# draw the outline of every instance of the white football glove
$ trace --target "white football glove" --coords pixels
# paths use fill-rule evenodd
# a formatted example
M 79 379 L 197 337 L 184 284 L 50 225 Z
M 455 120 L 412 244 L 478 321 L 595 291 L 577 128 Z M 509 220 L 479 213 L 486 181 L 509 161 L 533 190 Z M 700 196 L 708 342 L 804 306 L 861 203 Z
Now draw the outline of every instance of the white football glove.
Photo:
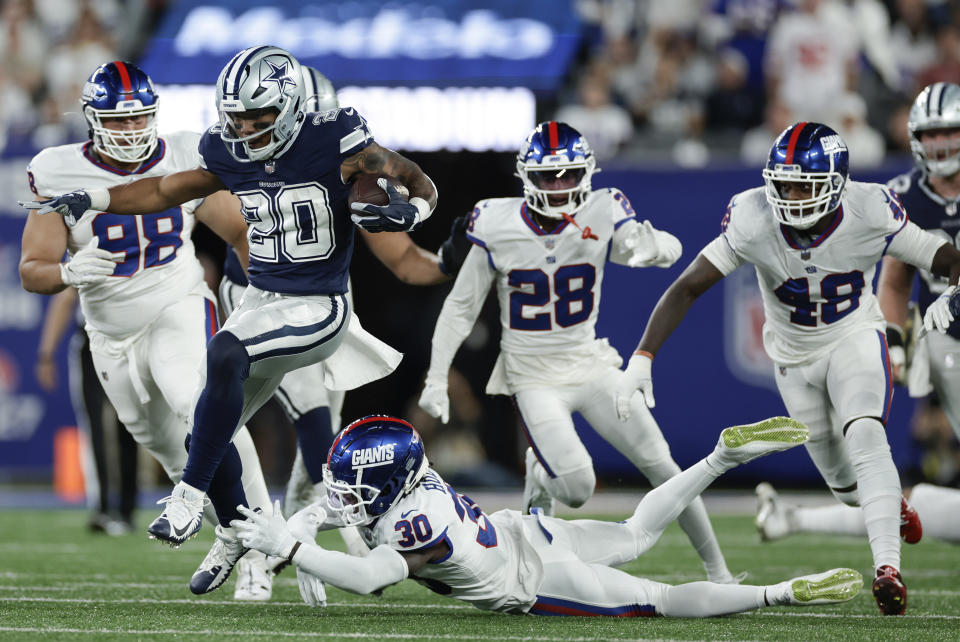
M 74 254 L 70 261 L 59 265 L 62 282 L 66 285 L 73 286 L 79 286 L 100 283 L 113 274 L 118 261 L 111 252 L 98 248 L 98 237 L 94 236 L 89 243 Z
M 951 311 L 950 303 L 957 286 L 951 285 L 945 289 L 943 293 L 927 308 L 923 319 L 925 333 L 935 329 L 942 333 L 946 333 L 947 329 L 954 320 L 954 315 Z
M 304 508 L 293 515 L 287 521 L 287 527 L 290 533 L 299 541 L 315 541 L 319 526 L 325 522 L 327 518 L 327 513 L 323 507 L 318 503 L 313 503 Z
M 312 607 L 322 606 L 326 606 L 326 598 L 325 585 L 321 579 L 297 567 L 296 572 L 299 590 L 302 598 L 306 604 Z
M 889 346 L 888 350 L 891 368 L 896 383 L 906 385 L 906 355 L 904 346 L 897 346 Z
M 668 267 L 678 260 L 682 252 L 682 245 L 678 239 L 668 232 L 655 229 L 648 219 L 634 228 L 635 232 L 625 242 L 626 247 L 632 250 L 633 254 L 628 261 L 628 267 L 643 267 L 647 266 Z
M 634 354 L 630 359 L 617 387 L 615 396 L 617 414 L 621 421 L 625 421 L 631 415 L 630 406 L 631 400 L 634 394 L 638 390 L 642 392 L 647 407 L 651 408 L 655 407 L 651 370 L 652 362 L 651 358 L 644 354 Z
M 269 556 L 280 557 L 286 559 L 297 541 L 290 532 L 282 515 L 282 511 L 279 500 L 275 500 L 272 515 L 266 516 L 242 505 L 237 507 L 238 511 L 246 516 L 247 520 L 232 520 L 229 525 L 236 529 L 238 538 L 245 547 L 258 550 Z
M 427 378 L 425 386 L 418 402 L 420 407 L 430 415 L 440 419 L 443 424 L 448 423 L 449 417 L 449 401 L 447 381 L 438 381 Z

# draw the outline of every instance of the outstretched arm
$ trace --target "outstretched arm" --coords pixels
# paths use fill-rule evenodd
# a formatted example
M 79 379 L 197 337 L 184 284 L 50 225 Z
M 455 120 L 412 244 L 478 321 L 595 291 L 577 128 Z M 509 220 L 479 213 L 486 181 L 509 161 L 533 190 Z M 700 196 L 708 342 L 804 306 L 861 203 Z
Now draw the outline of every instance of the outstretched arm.
M 636 350 L 648 353 L 653 357 L 680 323 L 695 300 L 711 287 L 722 279 L 724 275 L 708 260 L 701 253 L 694 260 L 674 282 L 661 297 L 648 320 L 644 333 Z
M 113 187 L 108 190 L 109 198 L 106 204 L 101 208 L 98 203 L 93 203 L 92 209 L 100 209 L 119 214 L 145 214 L 162 211 L 197 198 L 203 198 L 226 188 L 216 175 L 202 168 L 199 167 L 159 177 L 141 179 L 124 185 Z
M 397 232 L 371 233 L 361 228 L 361 234 L 370 249 L 379 261 L 385 265 L 400 281 L 414 285 L 431 285 L 443 282 L 451 278 L 440 270 L 440 260 L 437 255 L 422 248 L 415 244 L 406 232 Z
M 316 523 L 305 531 L 298 526 L 289 529 L 277 502 L 270 517 L 240 505 L 237 509 L 248 519 L 231 521 L 230 525 L 236 529 L 238 537 L 244 545 L 272 556 L 284 558 L 296 565 L 298 569 L 340 588 L 358 594 L 368 594 L 401 581 L 430 561 L 449 555 L 449 546 L 444 542 L 417 551 L 400 553 L 385 545 L 377 546 L 365 557 L 356 557 L 341 552 L 326 550 L 315 543 Z M 324 521 L 326 514 L 314 505 L 297 514 L 314 513 L 314 522 Z
M 638 390 L 643 394 L 646 405 L 651 408 L 655 405 L 651 375 L 652 361 L 656 353 L 682 320 L 692 304 L 696 299 L 724 276 L 703 254 L 699 254 L 696 258 L 667 290 L 658 302 L 647 323 L 645 331 L 635 352 L 631 357 L 616 390 L 615 399 L 617 414 L 623 422 L 631 415 L 630 405 L 633 396 Z
M 475 246 L 469 252 L 452 290 L 445 300 L 434 330 L 431 346 L 431 357 L 424 390 L 418 404 L 432 416 L 440 418 L 443 423 L 447 423 L 449 416 L 449 400 L 447 390 L 449 370 L 455 355 L 464 340 L 472 330 L 494 278 L 495 272 L 489 264 L 485 250 Z

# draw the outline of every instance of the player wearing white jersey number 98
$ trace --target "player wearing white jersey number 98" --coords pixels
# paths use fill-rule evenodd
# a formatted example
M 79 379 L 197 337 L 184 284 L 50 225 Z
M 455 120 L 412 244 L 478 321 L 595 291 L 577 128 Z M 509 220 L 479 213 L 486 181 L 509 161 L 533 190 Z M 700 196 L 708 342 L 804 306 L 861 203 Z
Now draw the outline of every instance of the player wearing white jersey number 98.
M 50 295 L 70 285 L 77 286 L 86 323 L 93 360 L 106 393 L 126 428 L 160 463 L 174 484 L 180 481 L 188 458 L 185 446 L 196 393 L 201 383 L 205 346 L 219 327 L 216 300 L 203 279 L 203 269 L 195 255 L 191 235 L 196 219 L 203 222 L 246 257 L 246 225 L 239 213 L 239 201 L 225 190 L 201 199 L 192 200 L 137 219 L 91 208 L 78 217 L 43 216 L 30 212 L 23 234 L 20 274 L 25 289 Z M 158 138 L 155 123 L 158 97 L 148 76 L 133 64 L 118 61 L 104 64 L 91 75 L 83 90 L 83 111 L 90 127 L 92 141 L 46 149 L 33 158 L 27 170 L 31 189 L 39 200 L 86 186 L 103 188 L 124 184 L 133 178 L 158 176 L 198 166 L 198 134 L 182 131 Z M 263 506 L 269 499 L 254 446 L 246 428 L 241 428 L 235 441 L 243 467 L 243 489 L 252 503 Z M 271 588 L 262 557 L 251 556 L 247 584 L 238 584 L 236 596 L 241 599 L 269 599 Z M 228 524 L 229 517 L 214 490 L 210 497 Z M 60 263 L 66 250 L 71 260 Z
M 897 195 L 882 185 L 848 181 L 848 147 L 829 126 L 804 121 L 787 127 L 774 143 L 763 176 L 767 185 L 734 195 L 721 222 L 721 234 L 708 244 L 659 300 L 618 390 L 618 403 L 625 405 L 639 388 L 652 399 L 651 362 L 657 352 L 682 319 L 695 299 L 738 267 L 749 262 L 755 266 L 764 303 L 763 345 L 776 366 L 775 377 L 780 394 L 791 416 L 809 426 L 812 435 L 805 448 L 834 495 L 843 503 L 861 506 L 877 571 L 872 591 L 883 614 L 903 614 L 907 593 L 900 574 L 901 486 L 884 430 L 893 393 L 884 322 L 872 286 L 876 265 L 885 254 L 948 278 L 955 285 L 960 277 L 960 253 L 952 245 L 911 223 Z
M 477 203 L 466 231 L 474 244 L 439 315 L 433 337 L 431 361 L 420 403 L 427 412 L 446 421 L 449 413 L 447 377 L 454 355 L 471 330 L 492 283 L 496 283 L 502 327 L 501 352 L 487 387 L 487 393 L 513 395 L 530 445 L 527 453 L 523 511 L 537 506 L 552 515 L 554 499 L 576 508 L 593 495 L 596 480 L 592 459 L 573 428 L 572 412 L 579 412 L 656 486 L 680 471 L 650 411 L 638 400 L 632 420 L 624 424 L 617 419 L 612 392 L 620 376 L 621 357 L 607 342 L 594 335 L 604 269 L 607 259 L 623 265 L 669 267 L 680 257 L 681 245 L 675 237 L 639 220 L 626 195 L 614 188 L 592 190 L 591 177 L 596 170 L 595 159 L 586 139 L 566 123 L 543 122 L 522 142 L 516 166 L 523 183 L 524 197 L 489 199 Z M 732 581 L 701 500 L 696 500 L 680 515 L 680 524 L 703 559 L 709 579 L 720 582 Z

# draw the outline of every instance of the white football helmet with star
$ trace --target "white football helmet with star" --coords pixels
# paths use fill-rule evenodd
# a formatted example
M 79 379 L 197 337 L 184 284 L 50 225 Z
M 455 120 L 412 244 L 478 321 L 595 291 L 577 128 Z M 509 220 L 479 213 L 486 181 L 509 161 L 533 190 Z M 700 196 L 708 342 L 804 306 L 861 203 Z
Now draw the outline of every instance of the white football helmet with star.
M 299 130 L 304 118 L 305 94 L 301 65 L 291 53 L 277 47 L 264 45 L 247 49 L 237 54 L 222 70 L 217 82 L 216 92 L 222 139 L 233 157 L 242 162 L 266 160 L 280 155 Z M 277 116 L 272 126 L 245 137 L 240 136 L 234 129 L 231 114 L 272 110 L 277 110 Z M 270 144 L 252 149 L 248 143 L 268 132 L 272 134 Z

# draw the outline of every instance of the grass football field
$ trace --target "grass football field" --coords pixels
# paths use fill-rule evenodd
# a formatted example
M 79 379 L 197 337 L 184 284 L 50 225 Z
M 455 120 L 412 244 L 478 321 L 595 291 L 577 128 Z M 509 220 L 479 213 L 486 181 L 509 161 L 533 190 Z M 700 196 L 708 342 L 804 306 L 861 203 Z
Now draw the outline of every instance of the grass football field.
M 434 594 L 409 580 L 385 590 L 383 597 L 356 596 L 328 586 L 328 607 L 314 609 L 302 604 L 292 569 L 278 576 L 270 603 L 243 604 L 232 601 L 233 581 L 206 597 L 192 596 L 186 583 L 212 542 L 212 530 L 207 525 L 198 537 L 176 551 L 147 539 L 141 523 L 139 533 L 118 538 L 89 534 L 85 528 L 86 513 L 79 510 L 9 510 L 0 510 L 0 640 L 183 640 L 226 641 L 343 639 L 348 640 L 561 640 L 566 641 L 624 639 L 695 640 L 912 640 L 960 640 L 960 547 L 928 539 L 915 546 L 904 546 L 904 577 L 910 593 L 906 617 L 881 617 L 869 592 L 869 578 L 861 595 L 846 604 L 802 609 L 778 607 L 734 616 L 698 620 L 524 617 L 487 613 Z M 749 571 L 748 583 L 766 583 L 840 566 L 850 566 L 867 575 L 872 564 L 865 539 L 800 535 L 776 542 L 761 544 L 753 528 L 751 515 L 713 515 L 714 525 L 732 571 Z M 652 551 L 623 569 L 671 584 L 703 579 L 701 563 L 677 526 L 672 525 Z M 324 533 L 320 542 L 332 548 L 342 548 L 337 533 Z

